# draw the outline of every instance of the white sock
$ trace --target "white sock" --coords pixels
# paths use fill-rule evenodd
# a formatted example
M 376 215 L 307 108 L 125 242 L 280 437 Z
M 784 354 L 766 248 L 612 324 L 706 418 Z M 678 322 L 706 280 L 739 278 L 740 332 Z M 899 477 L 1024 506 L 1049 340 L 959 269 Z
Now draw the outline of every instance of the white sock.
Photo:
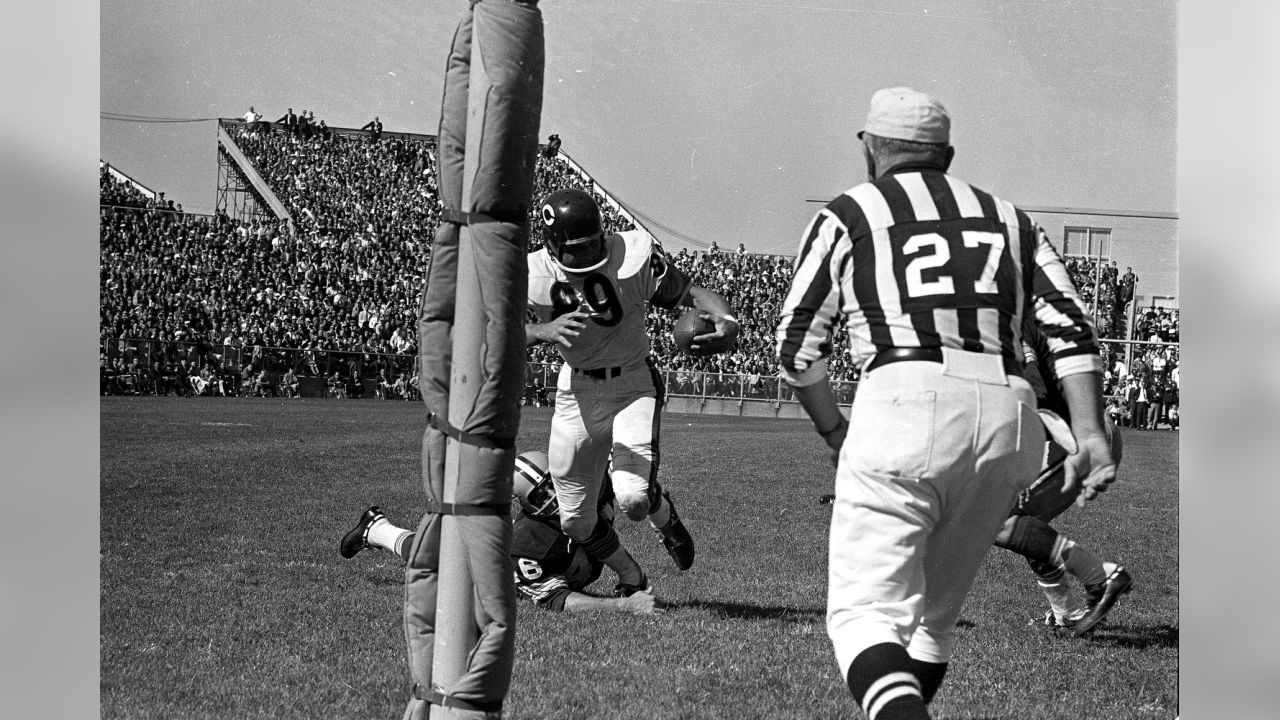
M 372 523 L 367 534 L 367 542 L 371 546 L 395 552 L 400 538 L 412 531 L 397 527 L 384 518 L 380 518 Z
M 1072 594 L 1070 586 L 1063 582 L 1047 584 L 1042 581 L 1037 581 L 1049 602 L 1056 618 L 1061 622 L 1065 620 L 1075 620 L 1082 616 L 1084 609 L 1079 599 Z

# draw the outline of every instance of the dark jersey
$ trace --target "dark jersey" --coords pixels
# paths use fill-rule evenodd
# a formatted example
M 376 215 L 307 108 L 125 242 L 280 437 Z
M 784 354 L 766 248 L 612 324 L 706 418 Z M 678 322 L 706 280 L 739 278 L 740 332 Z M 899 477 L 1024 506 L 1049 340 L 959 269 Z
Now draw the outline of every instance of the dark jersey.
M 571 592 L 580 592 L 600 576 L 604 564 L 591 560 L 584 549 L 561 531 L 558 516 L 545 519 L 527 516 L 522 512 L 517 514 L 513 526 L 511 554 L 517 591 L 540 606 L 557 611 L 563 611 L 565 601 Z

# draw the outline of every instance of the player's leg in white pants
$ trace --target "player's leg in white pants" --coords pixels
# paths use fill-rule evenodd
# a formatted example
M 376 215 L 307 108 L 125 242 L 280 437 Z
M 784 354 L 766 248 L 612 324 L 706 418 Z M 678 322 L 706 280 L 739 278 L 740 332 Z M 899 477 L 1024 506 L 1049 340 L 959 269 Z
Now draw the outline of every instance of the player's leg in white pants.
M 600 413 L 602 381 L 576 376 L 565 365 L 559 378 L 548 453 L 548 464 L 560 509 L 561 525 L 565 533 L 584 546 L 589 555 L 605 564 L 617 573 L 620 584 L 635 587 L 648 586 L 644 572 L 624 547 L 610 523 L 601 521 L 596 510 L 602 481 L 609 461 L 612 427 Z
M 573 377 L 567 364 L 562 370 L 558 383 L 548 449 L 548 463 L 560 510 L 561 525 L 565 533 L 579 542 L 585 542 L 595 527 L 597 519 L 596 509 L 600 482 L 609 460 L 610 445 L 607 432 L 601 438 L 601 427 L 588 427 L 589 416 L 584 415 L 581 403 L 594 406 L 596 389 L 588 384 L 595 381 Z
M 650 388 L 648 394 L 633 394 L 628 398 L 622 398 L 624 405 L 617 413 L 613 421 L 612 461 L 613 465 L 612 478 L 619 508 L 630 520 L 637 521 L 645 519 L 649 514 L 655 498 L 655 482 L 658 456 L 657 435 L 658 412 L 657 401 Z

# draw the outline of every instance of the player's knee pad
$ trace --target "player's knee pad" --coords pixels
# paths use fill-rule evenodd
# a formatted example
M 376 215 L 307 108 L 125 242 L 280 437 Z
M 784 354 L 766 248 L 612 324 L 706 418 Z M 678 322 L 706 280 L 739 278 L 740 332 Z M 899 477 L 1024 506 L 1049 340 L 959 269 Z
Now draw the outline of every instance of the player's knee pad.
M 633 521 L 639 521 L 644 519 L 648 516 L 649 512 L 650 503 L 646 495 L 640 495 L 631 494 L 618 496 L 618 506 L 626 517 Z
M 597 560 L 602 561 L 617 552 L 621 546 L 620 540 L 612 524 L 599 517 L 594 527 L 588 537 L 581 541 L 582 546 L 589 556 Z
M 1036 518 L 1026 515 L 1014 515 L 1007 519 L 995 541 L 996 545 L 1038 562 L 1054 564 L 1053 551 L 1059 534 L 1050 525 Z
M 611 481 L 619 510 L 634 522 L 645 519 L 660 504 L 661 488 L 656 480 L 657 464 L 651 459 L 633 449 L 615 446 L 611 463 Z
M 629 487 L 624 491 L 619 491 L 617 482 L 615 485 L 616 501 L 618 507 L 626 517 L 633 521 L 643 520 L 656 509 L 661 501 L 661 486 L 655 481 L 641 486 L 637 483 L 626 483 Z

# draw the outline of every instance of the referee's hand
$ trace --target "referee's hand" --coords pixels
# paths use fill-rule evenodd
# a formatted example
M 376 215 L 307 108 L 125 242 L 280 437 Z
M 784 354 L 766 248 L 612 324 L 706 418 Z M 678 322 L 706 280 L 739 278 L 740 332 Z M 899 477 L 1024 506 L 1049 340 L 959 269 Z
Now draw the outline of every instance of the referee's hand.
M 845 441 L 849 426 L 847 419 L 841 414 L 840 419 L 836 427 L 824 433 L 819 430 L 819 434 L 828 447 L 828 458 L 832 466 L 838 468 L 839 457 L 841 449 Z
M 1116 477 L 1117 468 L 1110 445 L 1105 434 L 1099 433 L 1076 437 L 1077 452 L 1067 457 L 1064 468 L 1064 490 L 1069 492 L 1079 484 L 1080 490 L 1075 504 L 1082 506 L 1106 490 Z

